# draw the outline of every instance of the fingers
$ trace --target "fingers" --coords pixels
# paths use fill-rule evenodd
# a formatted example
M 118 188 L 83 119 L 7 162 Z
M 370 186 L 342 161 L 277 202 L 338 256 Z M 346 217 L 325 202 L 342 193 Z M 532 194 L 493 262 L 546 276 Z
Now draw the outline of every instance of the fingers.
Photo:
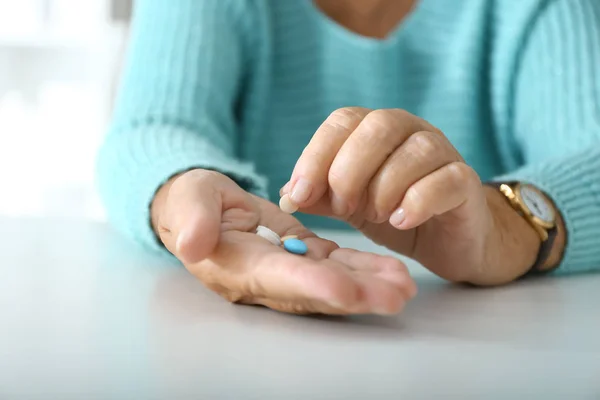
M 403 309 L 407 301 L 413 298 L 417 291 L 416 285 L 410 276 L 406 267 L 402 262 L 396 259 L 358 251 L 350 249 L 339 249 L 332 253 L 330 259 L 338 261 L 354 269 L 354 277 L 361 285 L 363 296 L 363 302 L 368 305 L 368 311 L 383 315 L 397 314 Z
M 335 308 L 339 304 L 355 304 L 359 295 L 359 287 L 352 277 L 342 270 L 324 267 L 322 263 L 308 257 L 293 256 L 280 248 L 275 247 L 250 233 L 232 231 L 223 233 L 222 238 L 216 250 L 204 261 L 192 267 L 190 271 L 209 287 L 233 302 L 252 302 L 258 299 L 270 299 L 283 302 L 290 302 L 312 300 L 323 303 Z
M 236 211 L 243 213 L 244 209 L 248 209 L 248 194 L 227 177 L 211 171 L 195 170 L 182 175 L 174 181 L 169 191 L 164 211 L 160 217 L 161 232 L 161 238 L 168 249 L 184 263 L 194 263 L 203 259 L 214 250 L 218 242 L 220 235 L 223 211 L 233 207 L 237 207 Z M 253 214 L 248 211 L 249 217 Z M 248 220 L 249 224 L 255 222 Z
M 444 136 L 436 132 L 420 131 L 411 135 L 390 155 L 370 182 L 368 190 L 367 210 L 365 212 L 367 220 L 377 223 L 382 223 L 388 220 L 391 215 L 399 205 L 409 187 L 419 180 L 447 164 L 462 160 L 461 156 Z
M 319 200 L 328 191 L 328 175 L 330 167 L 339 150 L 350 135 L 359 125 L 371 110 L 358 107 L 349 107 L 334 111 L 323 123 L 316 132 L 297 162 L 286 192 L 289 193 L 290 199 L 295 205 L 308 206 Z
M 426 176 L 411 186 L 406 193 L 400 207 L 390 218 L 390 223 L 398 229 L 411 229 L 424 223 L 432 217 L 441 215 L 454 210 L 462 210 L 465 220 L 471 214 L 478 215 L 480 209 L 486 207 L 486 202 L 478 175 L 472 168 L 461 162 L 453 162 Z M 456 217 L 461 218 L 460 212 Z
M 326 249 L 334 249 L 329 256 L 321 259 L 294 256 L 262 240 L 251 233 L 232 231 L 224 232 L 216 250 L 205 260 L 187 268 L 207 286 L 231 302 L 250 304 L 260 304 L 277 310 L 294 313 L 357 314 L 375 313 L 385 315 L 398 313 L 416 292 L 416 288 L 405 267 L 400 261 L 389 258 L 347 249 L 336 249 L 336 245 L 324 240 L 319 244 L 317 238 L 309 238 L 311 247 L 322 247 Z M 315 257 L 320 251 L 311 251 Z
M 331 253 L 329 258 L 344 264 L 357 271 L 364 271 L 371 274 L 375 277 L 379 278 L 392 284 L 408 299 L 412 298 L 416 296 L 417 288 L 415 283 L 411 277 L 405 263 L 395 258 L 346 248 L 336 250 Z
M 344 216 L 352 213 L 357 209 L 363 195 L 371 180 L 387 159 L 413 132 L 423 129 L 423 121 L 403 110 L 394 109 L 392 110 L 376 110 L 368 114 L 343 145 L 336 156 L 329 170 L 328 181 L 331 193 L 331 205 L 333 214 L 337 216 Z
M 386 220 L 393 208 L 397 206 L 401 197 L 398 193 L 403 187 L 395 183 L 388 186 L 396 189 L 395 192 L 383 197 L 378 193 L 370 199 L 366 199 L 367 190 L 383 166 L 388 166 L 380 182 L 375 184 L 376 193 L 399 175 L 405 178 L 404 190 L 422 176 L 404 175 L 402 162 L 408 161 L 414 163 L 424 160 L 434 164 L 428 167 L 430 172 L 441 166 L 444 161 L 449 162 L 461 158 L 451 145 L 438 147 L 448 154 L 440 159 L 439 154 L 427 153 L 432 147 L 434 139 L 442 143 L 445 139 L 439 130 L 420 118 L 400 109 L 378 110 L 373 111 L 360 108 L 346 108 L 335 111 L 318 130 L 298 161 L 290 181 L 280 191 L 282 208 L 291 211 L 301 208 L 306 212 L 321 214 L 324 206 L 326 214 L 347 218 L 363 205 L 373 203 L 375 196 L 380 204 L 369 208 L 373 218 L 377 218 L 382 222 Z M 422 147 L 417 157 L 410 158 L 416 145 Z M 386 208 L 382 216 L 376 215 L 375 208 Z M 395 152 L 404 142 L 409 142 L 407 149 Z M 318 201 L 326 198 L 327 204 Z M 390 205 L 390 198 L 394 198 L 394 202 Z M 397 156 L 390 162 L 389 157 Z M 426 135 L 435 138 L 430 140 Z
M 333 272 L 340 285 L 339 276 L 345 276 L 347 281 L 343 292 L 338 289 L 328 289 L 329 293 L 326 297 L 310 295 L 306 296 L 290 297 L 288 291 L 284 297 L 264 296 L 253 297 L 246 302 L 253 304 L 261 304 L 282 311 L 300 314 L 313 313 L 336 314 L 367 314 L 372 313 L 382 315 L 390 315 L 399 313 L 404 307 L 411 294 L 405 290 L 399 290 L 396 284 L 373 273 L 367 268 L 359 269 L 349 272 L 347 265 L 332 259 L 326 259 L 319 263 L 320 273 L 327 271 Z M 350 288 L 352 294 L 348 296 Z

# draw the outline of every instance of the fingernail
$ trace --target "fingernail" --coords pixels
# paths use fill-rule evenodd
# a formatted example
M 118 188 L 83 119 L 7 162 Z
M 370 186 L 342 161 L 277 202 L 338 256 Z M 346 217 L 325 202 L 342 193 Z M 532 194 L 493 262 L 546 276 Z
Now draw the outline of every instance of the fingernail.
M 291 200 L 295 203 L 299 205 L 307 201 L 310 195 L 312 190 L 312 186 L 310 182 L 304 178 L 300 178 L 296 183 L 292 189 L 290 196 Z
M 286 195 L 282 196 L 279 202 L 279 206 L 282 211 L 286 213 L 291 214 L 295 213 L 298 209 L 297 205 L 291 201 L 288 194 L 284 194 Z
M 396 228 L 400 228 L 404 222 L 406 218 L 405 212 L 404 209 L 400 208 L 399 209 L 395 211 L 392 215 L 389 220 L 390 224 L 396 227 Z
M 345 215 L 347 212 L 347 206 L 345 202 L 338 196 L 335 194 L 332 195 L 331 203 L 332 211 L 334 215 L 341 216 Z

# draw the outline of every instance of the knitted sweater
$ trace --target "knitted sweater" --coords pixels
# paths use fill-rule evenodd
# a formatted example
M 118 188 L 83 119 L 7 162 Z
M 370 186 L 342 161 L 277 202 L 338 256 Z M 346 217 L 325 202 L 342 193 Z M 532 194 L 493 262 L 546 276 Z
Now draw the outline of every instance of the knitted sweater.
M 332 111 L 341 107 L 402 108 L 425 119 L 440 128 L 482 179 L 512 179 L 533 183 L 550 195 L 563 215 L 568 233 L 566 253 L 557 273 L 586 271 L 600 267 L 600 0 L 421 0 L 407 19 L 384 40 L 363 37 L 349 31 L 322 14 L 310 0 L 138 0 L 135 7 L 130 43 L 113 118 L 98 159 L 98 184 L 109 218 L 125 235 L 154 249 L 159 247 L 149 222 L 149 206 L 156 191 L 173 174 L 196 167 L 220 170 L 234 178 L 249 191 L 277 201 L 279 189 L 289 178 L 297 158 L 317 128 Z M 320 217 L 301 215 L 299 219 L 312 228 L 349 228 L 342 223 Z

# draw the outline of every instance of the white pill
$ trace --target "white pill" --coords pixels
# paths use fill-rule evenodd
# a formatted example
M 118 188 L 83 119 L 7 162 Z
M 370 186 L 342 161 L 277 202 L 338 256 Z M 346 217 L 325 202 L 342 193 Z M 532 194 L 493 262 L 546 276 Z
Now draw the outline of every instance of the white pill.
M 256 234 L 260 236 L 277 246 L 281 246 L 281 239 L 279 235 L 275 232 L 265 226 L 259 225 L 256 230 Z
M 293 203 L 290 198 L 288 194 L 287 194 L 280 198 L 279 206 L 282 211 L 286 213 L 291 214 L 295 213 L 298 209 L 298 206 Z

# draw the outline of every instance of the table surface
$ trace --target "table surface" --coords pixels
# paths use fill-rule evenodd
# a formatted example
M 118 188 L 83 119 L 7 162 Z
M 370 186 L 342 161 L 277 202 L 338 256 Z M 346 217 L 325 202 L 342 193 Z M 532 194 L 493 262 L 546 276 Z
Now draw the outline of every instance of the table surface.
M 600 399 L 600 275 L 584 275 L 565 278 L 544 278 L 493 289 L 476 289 L 449 285 L 413 263 L 410 267 L 421 291 L 400 317 L 357 316 L 348 318 L 302 317 L 282 314 L 262 308 L 230 305 L 205 288 L 172 260 L 147 254 L 121 239 L 108 225 L 84 221 L 0 219 L 0 400 L 42 399 L 203 399 L 207 400 L 234 399 L 433 399 L 437 398 L 478 399 Z M 344 245 L 373 251 L 383 251 L 356 235 L 333 233 L 327 236 Z

